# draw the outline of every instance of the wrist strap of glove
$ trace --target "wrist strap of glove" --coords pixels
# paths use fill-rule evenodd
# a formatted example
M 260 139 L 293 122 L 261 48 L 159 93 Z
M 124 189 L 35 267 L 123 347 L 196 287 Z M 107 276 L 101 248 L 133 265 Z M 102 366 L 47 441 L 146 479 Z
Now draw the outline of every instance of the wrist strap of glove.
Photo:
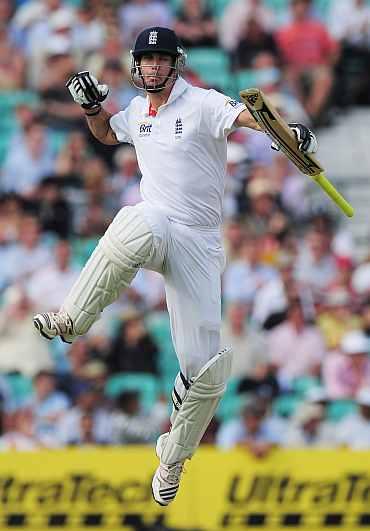
M 102 108 L 103 107 L 99 104 L 97 104 L 92 107 L 89 108 L 89 112 L 86 112 L 85 110 L 85 115 L 91 117 L 91 116 L 95 116 L 100 113 L 100 112 Z

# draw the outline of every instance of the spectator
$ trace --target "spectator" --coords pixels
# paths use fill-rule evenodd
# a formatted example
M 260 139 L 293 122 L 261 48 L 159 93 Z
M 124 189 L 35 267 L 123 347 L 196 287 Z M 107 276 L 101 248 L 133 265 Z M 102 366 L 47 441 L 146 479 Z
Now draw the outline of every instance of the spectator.
M 226 220 L 231 217 L 235 217 L 238 215 L 240 208 L 240 197 L 244 195 L 245 176 L 246 168 L 248 165 L 248 154 L 242 144 L 238 142 L 230 140 L 227 145 L 227 159 L 225 183 L 224 198 L 224 219 Z
M 267 416 L 266 406 L 261 402 L 252 399 L 244 408 L 240 416 L 221 425 L 216 440 L 218 446 L 223 449 L 230 449 L 237 446 L 243 447 L 250 451 L 255 457 L 261 458 L 265 457 L 274 446 L 281 443 L 283 432 L 281 429 L 276 429 L 276 425 L 272 422 L 272 418 Z
M 264 6 L 262 0 L 234 0 L 228 4 L 222 15 L 220 22 L 219 36 L 222 47 L 230 52 L 234 51 L 239 41 L 248 18 L 252 17 L 259 22 L 265 30 L 270 31 L 274 28 L 274 13 Z
M 333 82 L 333 66 L 337 57 L 337 46 L 322 23 L 312 17 L 310 13 L 311 5 L 311 0 L 291 0 L 292 21 L 278 30 L 276 36 L 278 46 L 285 70 L 285 76 L 293 91 L 304 106 L 308 114 L 318 123 L 320 116 L 329 97 Z M 304 93 L 303 85 L 309 85 L 307 94 Z
M 231 264 L 226 268 L 223 279 L 223 285 L 224 297 L 226 304 L 239 301 L 247 304 L 251 304 L 258 290 L 274 277 L 276 273 L 272 268 L 262 264 L 260 259 L 261 247 L 260 240 L 256 237 L 246 237 L 241 248 L 241 255 L 239 260 Z
M 25 60 L 20 51 L 15 48 L 10 39 L 10 36 L 7 31 L 5 26 L 2 26 L 0 20 L 0 90 L 4 91 L 20 89 L 24 88 L 25 74 Z
M 158 374 L 158 367 L 157 362 L 158 354 L 158 350 L 153 340 L 146 329 L 142 315 L 135 311 L 128 311 L 124 316 L 117 333 L 113 341 L 112 348 L 107 359 L 107 363 L 112 373 L 121 372 L 140 372 L 154 374 Z
M 94 430 L 94 416 L 89 413 L 82 413 L 82 414 L 79 420 L 80 424 L 79 423 L 78 437 L 75 439 L 71 438 L 65 443 L 69 446 L 85 446 L 105 445 L 109 442 L 105 439 L 99 439 L 96 434 Z
M 307 322 L 299 299 L 295 299 L 290 302 L 287 314 L 287 320 L 274 328 L 267 334 L 269 362 L 274 366 L 281 390 L 289 390 L 294 380 L 303 376 L 318 376 L 320 372 L 320 366 L 326 353 L 324 341 L 320 331 L 316 325 L 311 323 Z
M 331 353 L 324 362 L 322 368 L 323 382 L 328 396 L 332 399 L 353 399 L 363 388 L 370 387 L 370 372 L 369 341 L 365 334 L 361 331 L 357 330 L 346 333 L 341 341 L 339 351 Z
M 21 288 L 14 284 L 8 287 L 3 296 L 3 303 L 0 309 L 0 371 L 4 373 L 8 372 L 17 371 L 26 376 L 32 377 L 41 370 L 51 370 L 53 366 L 51 356 L 48 350 L 48 346 L 41 338 L 37 336 L 29 325 L 34 309 L 29 298 Z
M 345 417 L 336 427 L 336 441 L 338 445 L 347 447 L 353 450 L 370 450 L 370 388 L 363 388 L 356 396 L 356 400 L 358 407 L 358 411 Z
M 328 293 L 325 297 L 321 310 L 317 320 L 319 327 L 323 333 L 328 350 L 334 350 L 338 348 L 344 335 L 349 332 L 360 328 L 360 318 L 354 313 L 354 309 L 350 295 L 346 289 L 338 288 Z
M 241 251 L 244 241 L 247 235 L 246 229 L 241 218 L 233 217 L 224 225 L 224 237 L 226 254 L 226 258 L 228 263 L 232 263 L 240 259 Z
M 38 219 L 32 215 L 25 213 L 22 217 L 19 228 L 19 232 L 18 241 L 11 247 L 6 255 L 6 259 L 0 265 L 1 277 L 6 282 L 25 282 L 42 267 L 51 263 L 51 258 L 49 249 L 42 240 L 41 229 Z
M 334 255 L 331 249 L 332 241 L 332 235 L 329 229 L 319 230 L 312 228 L 306 233 L 303 245 L 301 246 L 296 263 L 296 277 L 298 281 L 312 289 L 315 297 L 322 295 L 329 287 L 333 279 L 337 274 L 337 263 Z
M 330 10 L 328 16 L 328 28 L 333 38 L 339 41 L 343 46 L 352 46 L 352 52 L 356 52 L 356 48 L 361 48 L 368 49 L 370 42 L 370 9 L 365 0 L 340 0 L 330 4 Z
M 127 53 L 123 45 L 122 37 L 122 33 L 118 25 L 115 25 L 105 37 L 103 44 L 96 52 L 91 55 L 87 62 L 86 68 L 91 71 L 99 75 L 107 62 L 114 61 L 118 61 L 124 69 L 127 64 Z
M 278 275 L 274 277 L 258 290 L 254 299 L 251 319 L 254 324 L 261 328 L 269 329 L 285 320 L 289 302 L 289 300 L 302 294 L 303 290 L 295 281 L 294 276 L 294 257 L 287 254 L 281 254 L 277 260 Z
M 72 40 L 74 50 L 76 50 L 80 64 L 84 64 L 90 54 L 100 49 L 103 45 L 107 32 L 107 26 L 96 11 L 95 11 L 93 3 L 89 0 L 83 0 L 80 4 L 77 10 L 75 24 L 73 25 L 71 38 Z
M 310 124 L 310 119 L 305 110 L 302 104 L 290 89 L 288 85 L 283 78 L 283 73 L 280 66 L 278 58 L 275 53 L 267 51 L 261 51 L 253 56 L 251 62 L 251 66 L 253 70 L 254 84 L 263 90 L 263 91 L 269 98 L 281 115 L 289 122 L 301 122 L 306 124 Z M 283 158 L 289 162 L 287 158 Z
M 92 417 L 93 426 L 92 429 L 94 440 L 99 441 L 99 444 L 107 444 L 112 442 L 112 424 L 111 413 L 104 403 L 103 397 L 100 389 L 90 386 L 81 392 L 78 396 L 75 404 L 64 416 L 58 426 L 58 439 L 62 445 L 77 444 L 82 441 L 84 425 L 80 422 L 83 416 L 88 415 Z
M 114 206 L 115 210 L 127 205 L 134 205 L 141 201 L 140 188 L 140 177 L 135 149 L 131 146 L 126 146 L 117 148 L 114 159 L 116 170 L 112 177 L 111 183 Z
M 6 251 L 10 247 L 9 244 L 14 242 L 18 238 L 19 228 L 20 227 L 23 213 L 23 202 L 19 195 L 13 194 L 0 195 L 0 231 L 1 235 L 0 254 L 0 262 L 3 260 L 2 251 Z M 2 283 L 0 280 L 0 290 Z
M 164 3 L 154 0 L 130 0 L 129 2 L 124 4 L 119 10 L 119 16 L 122 34 L 124 37 L 124 43 L 129 47 L 139 32 L 145 28 L 150 26 L 171 27 L 172 19 L 171 13 L 168 6 Z
M 355 104 L 369 104 L 370 78 L 369 74 L 370 54 L 370 7 L 364 0 L 342 0 L 331 3 L 328 18 L 328 28 L 332 36 L 339 41 L 341 49 L 339 60 L 336 69 L 335 103 L 340 106 L 349 106 Z
M 217 45 L 217 28 L 216 23 L 210 10 L 206 7 L 205 0 L 184 0 L 174 22 L 174 30 L 185 48 L 198 47 L 212 47 Z
M 4 192 L 15 192 L 25 197 L 32 197 L 38 185 L 44 177 L 52 172 L 54 163 L 54 155 L 46 134 L 45 126 L 39 120 L 35 120 L 25 127 L 24 141 L 16 144 L 12 143 L 5 159 L 0 180 L 0 189 Z
M 14 415 L 13 424 L 13 428 L 9 431 L 3 434 L 0 438 L 0 451 L 26 451 L 37 450 L 43 448 L 53 448 L 58 445 L 56 440 L 49 434 L 36 434 L 34 416 L 31 409 L 27 408 L 23 408 L 16 411 Z
M 55 244 L 54 253 L 54 261 L 45 268 L 41 268 L 35 273 L 27 284 L 27 289 L 28 295 L 34 304 L 43 309 L 47 307 L 52 307 L 55 311 L 59 310 L 65 297 L 77 278 L 78 272 L 71 264 L 71 248 L 69 242 L 65 240 L 60 240 Z
M 322 405 L 307 402 L 303 402 L 298 408 L 290 422 L 285 435 L 283 445 L 292 448 L 314 448 L 321 447 L 328 448 L 333 447 L 334 443 L 335 426 L 329 424 L 325 419 L 325 411 Z
M 156 310 L 161 311 L 166 308 L 165 293 L 165 285 L 162 276 L 155 271 L 142 269 L 138 272 L 131 285 L 129 293 L 127 294 L 128 298 L 136 298 L 136 306 L 144 311 L 152 311 Z
M 363 299 L 365 299 L 370 296 L 370 253 L 354 270 L 352 276 L 352 286 L 355 293 Z
M 59 424 L 69 409 L 70 402 L 67 396 L 56 389 L 56 375 L 52 372 L 42 370 L 36 374 L 33 381 L 34 385 L 34 396 L 31 402 L 31 405 L 35 421 L 35 433 L 39 436 L 50 436 L 56 440 Z
M 75 21 L 75 13 L 72 7 L 64 5 L 63 0 L 37 0 L 20 7 L 15 13 L 14 22 L 14 26 L 24 50 L 24 52 L 28 59 L 28 81 L 32 88 L 36 88 L 44 65 L 46 51 L 50 43 L 55 37 L 64 39 L 71 43 L 71 31 Z
M 256 235 L 262 235 L 273 231 L 274 224 L 277 223 L 284 226 L 287 221 L 277 202 L 277 190 L 275 190 L 268 173 L 268 169 L 264 167 L 254 167 L 253 172 L 250 176 L 248 181 L 246 190 L 249 201 L 248 218 L 247 222 L 249 230 Z
M 72 229 L 73 215 L 69 203 L 65 198 L 61 188 L 61 185 L 56 177 L 50 176 L 43 179 L 40 184 L 36 194 L 37 198 L 37 205 L 38 217 L 42 226 L 43 231 L 61 238 L 67 238 L 71 233 Z
M 23 103 L 21 102 L 15 106 L 14 113 L 14 125 L 13 134 L 10 139 L 9 146 L 11 150 L 18 146 L 18 144 L 24 144 L 25 140 L 26 132 L 31 124 L 36 121 L 42 122 L 39 115 L 39 111 L 36 103 L 32 103 L 28 101 Z
M 13 35 L 14 37 L 14 33 L 12 30 L 11 25 L 11 21 L 13 14 L 14 8 L 13 3 L 9 0 L 2 0 L 0 3 L 0 27 L 6 27 L 8 34 L 12 41 L 14 40 Z
M 118 396 L 117 403 L 117 407 L 112 414 L 112 439 L 114 444 L 143 444 L 154 443 L 160 433 L 166 421 L 168 421 L 168 413 L 166 401 L 157 401 L 151 409 L 149 414 L 145 414 L 141 409 L 138 391 L 125 391 Z
M 221 343 L 227 345 L 233 345 L 233 360 L 231 374 L 232 377 L 241 379 L 239 387 L 239 392 L 255 392 L 258 388 L 269 389 L 271 395 L 275 394 L 278 388 L 277 383 L 273 375 L 270 374 L 267 355 L 267 344 L 264 335 L 251 327 L 247 325 L 248 310 L 246 305 L 238 303 L 233 303 L 228 306 L 226 317 L 223 321 L 221 329 Z
M 82 237 L 88 239 L 88 238 L 95 239 L 103 235 L 108 227 L 110 220 L 104 204 L 102 204 L 102 197 L 98 198 L 91 198 L 87 204 L 83 211 L 83 215 L 79 216 L 76 222 L 76 232 Z M 91 195 L 98 195 L 100 189 L 103 194 L 104 186 L 104 182 L 101 181 L 102 174 L 97 173 L 91 175 L 89 184 Z M 88 165 L 92 168 L 94 166 Z
M 75 130 L 69 134 L 65 143 L 62 147 L 57 156 L 55 164 L 55 172 L 62 183 L 78 188 L 82 187 L 81 178 L 86 162 L 91 156 L 90 150 L 87 144 L 86 137 L 82 131 Z
M 361 320 L 361 327 L 363 331 L 369 340 L 370 342 L 370 299 L 365 299 L 362 304 L 359 311 Z
M 271 54 L 273 57 L 277 55 L 277 48 L 274 37 L 270 31 L 266 29 L 260 19 L 252 14 L 246 19 L 246 20 L 235 50 L 232 55 L 234 67 L 238 70 L 243 69 L 250 69 L 256 56 L 259 54 L 264 53 Z
M 45 122 L 51 130 L 68 132 L 74 129 L 82 128 L 84 125 L 81 109 L 77 108 L 71 101 L 65 86 L 66 82 L 75 71 L 76 67 L 72 53 L 70 40 L 66 36 L 56 35 L 49 38 L 46 53 L 46 61 L 40 76 L 40 80 L 37 87 L 42 103 L 43 117 Z
M 78 338 L 69 348 L 67 353 L 69 362 L 69 368 L 68 372 L 57 374 L 57 387 L 67 395 L 74 403 L 76 399 L 80 394 L 88 389 L 89 385 L 86 376 L 86 371 L 85 369 L 90 357 L 89 345 L 85 338 Z
M 101 75 L 102 78 L 109 87 L 109 94 L 105 104 L 108 112 L 114 114 L 127 107 L 132 98 L 137 95 L 137 90 L 133 87 L 129 81 L 126 69 L 123 67 L 122 62 L 117 59 L 110 59 L 105 62 Z

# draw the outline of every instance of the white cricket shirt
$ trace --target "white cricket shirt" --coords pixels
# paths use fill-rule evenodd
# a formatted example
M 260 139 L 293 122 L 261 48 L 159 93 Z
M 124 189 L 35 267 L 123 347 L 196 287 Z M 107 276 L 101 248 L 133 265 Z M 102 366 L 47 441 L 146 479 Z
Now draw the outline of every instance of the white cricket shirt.
M 167 103 L 159 108 L 156 116 L 149 116 L 149 99 L 142 96 L 135 97 L 126 109 L 111 117 L 110 124 L 119 141 L 133 144 L 136 150 L 139 166 L 142 174 L 141 193 L 143 200 L 160 209 L 170 218 L 187 225 L 218 226 L 221 222 L 226 164 L 227 136 L 232 130 L 235 119 L 246 108 L 244 104 L 234 101 L 214 90 L 207 90 L 190 85 L 183 78 L 179 78 L 175 83 Z

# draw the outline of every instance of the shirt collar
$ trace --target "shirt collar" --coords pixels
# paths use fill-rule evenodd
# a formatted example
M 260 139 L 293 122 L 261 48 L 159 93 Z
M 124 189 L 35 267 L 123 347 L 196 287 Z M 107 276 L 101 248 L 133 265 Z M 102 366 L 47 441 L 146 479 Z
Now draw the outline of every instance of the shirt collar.
M 187 81 L 181 77 L 179 77 L 175 82 L 175 83 L 170 94 L 168 99 L 166 103 L 160 107 L 164 107 L 167 106 L 172 103 L 185 92 L 190 85 Z M 145 108 L 143 113 L 145 116 L 149 116 L 149 112 L 150 104 L 149 96 L 147 94 L 146 99 L 146 103 Z

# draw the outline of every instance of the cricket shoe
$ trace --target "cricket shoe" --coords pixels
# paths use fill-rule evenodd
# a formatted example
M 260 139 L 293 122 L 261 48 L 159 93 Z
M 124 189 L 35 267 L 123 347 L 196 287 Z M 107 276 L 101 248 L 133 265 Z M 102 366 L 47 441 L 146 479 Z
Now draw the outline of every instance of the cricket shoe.
M 75 336 L 73 332 L 73 322 L 67 313 L 63 311 L 57 313 L 51 312 L 38 314 L 34 316 L 33 321 L 34 325 L 42 336 L 50 340 L 60 335 L 61 340 L 66 343 L 72 343 Z
M 161 506 L 166 506 L 173 501 L 177 493 L 179 487 L 181 475 L 183 471 L 184 462 L 180 462 L 168 465 L 161 463 L 154 474 L 152 482 L 152 492 L 154 500 Z M 156 453 L 159 459 L 161 459 L 162 452 L 166 444 L 169 433 L 165 433 L 158 438 L 156 446 Z

